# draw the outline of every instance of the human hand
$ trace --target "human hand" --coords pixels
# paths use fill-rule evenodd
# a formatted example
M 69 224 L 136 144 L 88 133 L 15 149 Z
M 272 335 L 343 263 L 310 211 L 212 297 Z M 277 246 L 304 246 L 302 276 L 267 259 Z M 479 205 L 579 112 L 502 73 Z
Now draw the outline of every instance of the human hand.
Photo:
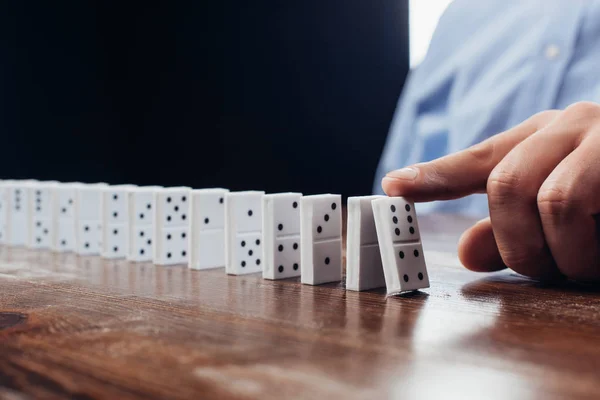
M 600 212 L 600 104 L 581 102 L 572 105 L 563 111 L 553 110 L 537 114 L 519 125 L 460 152 L 431 161 L 390 172 L 383 178 L 382 187 L 389 196 L 405 196 L 417 201 L 450 200 L 476 193 L 487 193 L 490 217 L 480 221 L 464 233 L 459 243 L 459 257 L 467 268 L 477 271 L 495 271 L 508 267 L 521 274 L 543 280 L 567 278 L 580 281 L 600 281 L 600 245 L 595 216 Z

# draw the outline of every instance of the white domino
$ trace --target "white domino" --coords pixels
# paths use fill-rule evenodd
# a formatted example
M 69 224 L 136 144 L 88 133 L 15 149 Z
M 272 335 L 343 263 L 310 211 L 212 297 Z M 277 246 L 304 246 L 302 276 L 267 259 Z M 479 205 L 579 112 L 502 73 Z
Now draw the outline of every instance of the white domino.
M 53 220 L 53 209 L 54 191 L 58 185 L 58 182 L 38 182 L 30 184 L 27 188 L 27 216 L 28 220 L 27 237 L 27 243 L 28 247 L 38 249 L 51 249 L 54 237 Z
M 189 243 L 189 255 L 188 264 L 189 268 L 200 270 L 221 267 L 225 267 L 225 197 L 229 190 L 221 188 L 215 188 L 213 189 L 204 189 L 192 190 L 189 213 L 192 221 Z
M 8 212 L 9 208 L 8 203 L 8 185 L 10 181 L 4 180 L 0 182 L 0 244 L 8 244 L 7 237 Z
M 158 186 L 149 186 L 145 187 L 136 187 L 130 190 L 128 194 L 129 221 L 128 228 L 128 252 L 127 259 L 136 262 L 145 262 L 152 261 L 153 256 L 154 236 L 155 192 L 162 188 Z
M 100 255 L 102 248 L 102 197 L 103 191 L 108 185 L 104 183 L 98 183 L 94 184 L 87 184 L 76 187 L 75 213 L 76 249 L 76 253 L 80 255 Z
M 280 193 L 265 195 L 263 199 L 262 215 L 263 219 L 262 227 L 263 259 L 263 278 L 274 280 L 300 276 L 301 270 L 300 227 L 300 209 L 301 193 Z
M 429 280 L 424 258 L 414 204 L 401 197 L 386 197 L 372 201 L 372 205 L 386 284 L 388 294 L 395 294 L 429 287 Z
M 249 274 L 262 271 L 262 201 L 263 191 L 246 191 L 244 192 L 234 192 L 226 194 L 225 199 L 226 263 L 226 273 L 233 275 Z
M 301 283 L 311 285 L 317 285 L 330 282 L 342 281 L 342 231 L 341 196 L 332 194 L 302 196 L 300 213 L 301 217 Z
M 29 197 L 30 193 L 28 189 L 32 185 L 36 184 L 38 181 L 24 180 L 10 181 L 7 185 L 7 203 L 8 207 L 7 218 L 7 244 L 14 246 L 24 246 L 28 244 L 29 226 Z
M 102 243 L 101 254 L 103 258 L 114 259 L 125 258 L 128 253 L 129 231 L 129 204 L 128 199 L 129 191 L 135 188 L 135 185 L 111 185 L 102 189 L 102 199 L 101 203 L 102 217 Z
M 373 200 L 382 198 L 384 196 L 362 196 L 360 197 L 349 197 L 347 205 L 348 214 L 347 221 L 346 270 L 346 290 L 362 291 L 386 286 L 378 241 L 372 205 Z
M 53 239 L 51 249 L 57 252 L 75 252 L 76 250 L 75 202 L 77 198 L 77 188 L 83 186 L 83 183 L 74 182 L 72 183 L 60 183 L 54 190 L 52 205 L 52 221 Z
M 188 259 L 188 248 L 190 219 L 189 214 L 189 206 L 191 190 L 189 187 L 174 187 L 170 188 L 163 188 L 155 191 L 154 198 L 155 209 L 154 220 L 154 235 L 153 262 L 158 265 L 165 265 L 186 264 Z

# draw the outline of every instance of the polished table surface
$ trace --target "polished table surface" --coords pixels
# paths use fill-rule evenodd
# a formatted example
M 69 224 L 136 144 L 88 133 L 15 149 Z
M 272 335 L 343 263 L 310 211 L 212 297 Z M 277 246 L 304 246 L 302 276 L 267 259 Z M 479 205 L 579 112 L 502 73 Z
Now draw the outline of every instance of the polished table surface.
M 458 237 L 471 221 L 451 216 L 420 218 L 431 289 L 386 299 L 383 289 L 360 293 L 345 291 L 341 283 L 312 287 L 299 284 L 299 280 L 265 281 L 258 274 L 240 277 L 226 276 L 223 269 L 193 272 L 183 267 L 163 267 L 2 247 L 0 253 L 0 399 L 50 398 L 158 399 L 163 398 L 260 398 L 426 399 L 519 399 L 600 398 L 600 295 L 593 287 L 545 286 L 506 271 L 483 276 L 463 269 L 455 256 Z

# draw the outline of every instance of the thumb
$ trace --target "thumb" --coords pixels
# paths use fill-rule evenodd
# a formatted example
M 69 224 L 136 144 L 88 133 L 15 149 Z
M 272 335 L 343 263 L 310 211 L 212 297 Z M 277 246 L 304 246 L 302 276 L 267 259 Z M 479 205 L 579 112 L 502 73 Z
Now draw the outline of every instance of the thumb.
M 489 272 L 501 270 L 506 268 L 503 262 L 494 237 L 490 218 L 489 217 L 479 221 L 465 232 L 460 239 L 458 247 L 458 253 L 460 261 L 467 269 L 478 272 Z

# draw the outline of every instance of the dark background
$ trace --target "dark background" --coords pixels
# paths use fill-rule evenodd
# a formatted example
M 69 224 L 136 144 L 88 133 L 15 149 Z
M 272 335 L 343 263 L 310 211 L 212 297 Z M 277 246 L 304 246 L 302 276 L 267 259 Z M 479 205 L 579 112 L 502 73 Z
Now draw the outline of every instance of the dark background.
M 369 194 L 373 175 L 408 67 L 408 0 L 306 0 L 232 1 L 113 2 L 105 1 L 29 1 L 3 2 L 0 6 L 0 128 L 1 136 L 0 177 L 69 181 L 227 187 L 233 190 L 258 189 L 274 192 L 291 190 L 313 193 Z

